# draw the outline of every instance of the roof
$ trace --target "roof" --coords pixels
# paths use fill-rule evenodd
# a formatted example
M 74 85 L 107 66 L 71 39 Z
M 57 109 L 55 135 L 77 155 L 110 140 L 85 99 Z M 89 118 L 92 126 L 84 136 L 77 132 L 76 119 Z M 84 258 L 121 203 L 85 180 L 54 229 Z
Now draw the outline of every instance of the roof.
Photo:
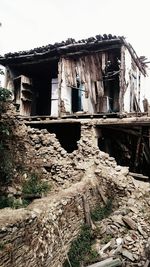
M 25 62 L 28 62 L 48 58 L 58 58 L 62 55 L 81 54 L 87 52 L 94 51 L 98 51 L 113 48 L 120 46 L 120 48 L 122 44 L 125 45 L 128 49 L 131 55 L 134 59 L 138 67 L 140 68 L 144 75 L 146 74 L 144 62 L 139 58 L 134 50 L 131 45 L 126 42 L 125 37 L 116 36 L 111 34 L 106 34 L 100 35 L 100 34 L 93 37 L 89 37 L 91 38 L 84 39 L 77 41 L 74 39 L 70 38 L 65 41 L 63 41 L 59 43 L 57 42 L 53 44 L 49 44 L 45 46 L 39 47 L 26 51 L 21 51 L 12 53 L 8 53 L 4 55 L 4 57 L 0 56 L 0 64 L 5 65 L 3 66 Z

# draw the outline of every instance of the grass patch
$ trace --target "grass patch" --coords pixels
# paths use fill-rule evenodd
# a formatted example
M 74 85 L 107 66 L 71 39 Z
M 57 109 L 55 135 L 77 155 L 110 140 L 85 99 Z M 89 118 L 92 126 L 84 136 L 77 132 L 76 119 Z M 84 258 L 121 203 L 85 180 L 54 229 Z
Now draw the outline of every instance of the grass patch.
M 25 207 L 30 203 L 26 200 L 22 200 L 22 203 L 17 199 L 13 197 L 1 196 L 0 197 L 0 209 L 2 209 L 8 207 L 15 209 L 19 209 L 20 208 Z
M 4 243 L 0 243 L 0 251 L 2 251 L 4 249 L 5 245 Z
M 90 252 L 92 243 L 92 235 L 90 227 L 86 225 L 82 226 L 79 236 L 72 242 L 71 247 L 68 254 L 69 261 L 71 262 L 72 267 L 79 267 L 81 262 L 82 262 L 85 256 Z M 70 266 L 67 260 L 66 260 L 63 265 L 63 267 L 70 267 Z
M 87 265 L 92 264 L 100 260 L 100 256 L 96 250 L 92 249 L 91 249 L 87 255 L 85 256 L 84 260 L 84 264 L 89 264 Z
M 81 230 L 79 236 L 72 242 L 68 255 L 68 257 L 72 267 L 80 267 L 82 263 L 83 264 L 86 265 L 94 263 L 100 260 L 100 256 L 97 251 L 92 249 L 91 246 L 93 245 L 95 237 L 96 237 L 95 233 L 89 226 L 85 225 L 81 227 Z M 110 199 L 105 206 L 97 206 L 91 213 L 91 217 L 93 221 L 99 221 L 107 217 L 111 214 L 112 210 L 112 200 Z M 66 259 L 63 265 L 63 267 L 70 267 L 70 266 L 67 259 Z M 112 237 L 108 236 L 108 240 L 112 239 L 110 238 Z
M 42 193 L 46 194 L 51 188 L 49 184 L 47 183 L 49 182 L 43 181 L 40 179 L 39 178 L 38 174 L 34 173 L 32 173 L 27 180 L 23 183 L 22 192 L 25 195 L 41 195 Z
M 96 262 L 97 259 L 98 261 L 99 256 L 97 252 L 95 250 L 91 249 L 91 246 L 94 242 L 93 235 L 92 231 L 90 227 L 86 225 L 82 226 L 79 236 L 72 242 L 68 255 L 68 257 L 72 267 L 80 267 L 81 263 L 87 264 L 85 263 L 91 263 Z M 70 266 L 67 260 L 66 259 L 62 267 L 70 267 Z
M 106 202 L 108 203 L 104 206 L 100 206 L 98 205 L 91 213 L 91 217 L 93 221 L 99 221 L 109 216 L 112 212 L 112 200 L 110 199 Z

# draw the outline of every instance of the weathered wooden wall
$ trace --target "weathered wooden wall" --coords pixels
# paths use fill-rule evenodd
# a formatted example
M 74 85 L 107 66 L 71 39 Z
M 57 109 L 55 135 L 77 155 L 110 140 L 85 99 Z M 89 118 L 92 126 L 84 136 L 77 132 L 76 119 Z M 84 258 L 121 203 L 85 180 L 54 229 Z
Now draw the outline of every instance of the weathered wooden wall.
M 124 94 L 124 111 L 128 112 L 132 112 L 137 110 L 134 110 L 134 96 L 136 97 L 136 101 L 139 106 L 140 110 L 139 111 L 143 112 L 143 102 L 142 102 L 144 98 L 144 81 L 145 77 L 141 74 L 141 72 L 134 62 L 127 48 L 124 49 L 125 57 L 125 82 L 126 86 Z

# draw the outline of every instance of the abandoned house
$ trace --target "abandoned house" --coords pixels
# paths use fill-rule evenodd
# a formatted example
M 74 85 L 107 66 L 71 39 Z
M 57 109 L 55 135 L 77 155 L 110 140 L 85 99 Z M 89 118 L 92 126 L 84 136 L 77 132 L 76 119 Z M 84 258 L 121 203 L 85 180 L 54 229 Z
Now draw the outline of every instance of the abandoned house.
M 30 50 L 14 53 L 9 53 L 0 58 L 0 64 L 6 67 L 6 80 L 5 87 L 11 91 L 13 96 L 13 102 L 16 107 L 17 115 L 25 119 L 25 123 L 38 128 L 46 128 L 51 132 L 55 132 L 57 137 L 62 145 L 69 153 L 77 148 L 77 141 L 80 139 L 81 125 L 85 120 L 94 125 L 97 138 L 97 143 L 100 149 L 115 157 L 118 164 L 122 165 L 129 166 L 131 171 L 150 175 L 149 167 L 150 159 L 150 143 L 149 128 L 150 124 L 148 106 L 148 101 L 144 97 L 144 80 L 146 77 L 146 65 L 144 56 L 139 58 L 131 45 L 127 43 L 124 37 L 118 37 L 104 34 L 103 36 L 100 35 L 76 42 L 74 39 L 68 39 L 67 41 Z

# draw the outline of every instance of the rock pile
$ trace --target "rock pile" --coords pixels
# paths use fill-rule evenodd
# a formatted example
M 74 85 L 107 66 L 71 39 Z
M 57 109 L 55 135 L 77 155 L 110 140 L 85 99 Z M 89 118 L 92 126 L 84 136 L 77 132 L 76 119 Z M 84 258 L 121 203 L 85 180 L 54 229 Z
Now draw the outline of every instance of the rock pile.
M 95 223 L 96 227 L 96 233 L 97 237 L 96 242 L 94 245 L 94 249 L 96 249 L 100 256 L 102 260 L 111 257 L 120 257 L 122 262 L 122 266 L 130 267 L 131 266 L 139 266 L 143 267 L 149 266 L 150 252 L 150 234 L 149 209 L 149 202 L 150 198 L 149 194 L 150 190 L 149 183 L 146 189 L 138 188 L 132 184 L 132 192 L 127 190 L 127 195 L 118 198 L 118 206 L 109 217 Z
M 20 124 L 18 127 L 18 137 L 24 139 L 24 163 L 26 167 L 30 166 L 34 169 L 40 171 L 42 178 L 47 180 L 53 183 L 53 192 L 49 192 L 52 197 L 41 199 L 35 203 L 36 211 L 41 207 L 40 212 L 46 222 L 45 224 L 51 229 L 51 226 L 46 218 L 52 209 L 46 202 L 52 201 L 56 189 L 61 200 L 61 192 L 65 192 L 67 198 L 71 194 L 75 194 L 71 199 L 72 204 L 71 208 L 63 203 L 64 209 L 62 207 L 62 212 L 66 212 L 65 226 L 60 226 L 64 237 L 67 232 L 67 249 L 69 243 L 79 232 L 75 229 L 77 217 L 78 219 L 78 229 L 80 221 L 84 222 L 84 209 L 82 205 L 82 196 L 83 192 L 80 192 L 83 183 L 85 188 L 90 185 L 90 196 L 88 199 L 91 210 L 98 201 L 106 203 L 109 198 L 113 198 L 113 211 L 109 217 L 99 222 L 95 222 L 96 242 L 95 247 L 99 254 L 102 260 L 111 257 L 118 257 L 122 260 L 122 265 L 127 267 L 134 266 L 148 267 L 150 251 L 150 237 L 149 208 L 150 204 L 149 189 L 149 184 L 146 189 L 141 189 L 134 181 L 130 175 L 127 167 L 117 166 L 115 159 L 111 157 L 106 153 L 100 151 L 95 142 L 95 134 L 93 125 L 81 125 L 81 137 L 78 143 L 78 149 L 69 154 L 61 145 L 55 134 L 50 133 L 44 129 L 40 130 L 24 126 Z M 8 193 L 12 195 L 17 195 L 21 196 L 21 188 L 19 184 L 17 187 L 9 186 Z M 46 248 L 49 252 L 49 245 L 47 245 L 52 243 L 50 235 L 48 242 L 43 233 L 39 242 L 39 249 L 41 249 L 40 241 L 44 240 Z M 43 232 L 43 224 L 40 231 L 38 223 L 36 227 L 31 233 L 32 239 L 34 239 L 34 231 L 37 233 L 37 238 L 39 238 L 39 232 Z M 55 249 L 50 252 L 52 254 L 51 258 L 57 258 L 57 255 L 61 253 L 61 247 L 59 253 L 55 254 Z M 25 246 L 22 234 L 20 234 L 20 242 L 23 250 Z M 58 213 L 58 207 L 54 206 L 54 216 Z M 20 233 L 25 228 L 24 225 L 15 233 Z M 81 203 L 81 215 L 77 207 L 79 207 L 79 199 Z M 68 228 L 68 218 L 72 215 L 74 219 L 70 218 L 70 225 Z M 15 251 L 19 251 L 17 245 L 15 245 Z M 59 218 L 56 216 L 55 220 L 59 223 Z M 28 246 L 29 252 L 31 251 L 30 244 Z M 6 238 L 10 234 L 6 231 Z M 22 258 L 19 259 L 23 267 Z M 31 262 L 29 256 L 28 261 L 33 266 Z M 44 258 L 48 263 L 49 264 L 48 258 Z M 58 237 L 57 230 L 55 235 Z M 68 189 L 72 191 L 67 193 Z M 28 208 L 32 209 L 32 205 Z M 15 222 L 11 225 L 15 226 Z M 76 200 L 76 205 L 73 204 Z M 16 219 L 11 217 L 14 221 Z M 66 240 L 63 241 L 65 245 Z M 37 217 L 39 216 L 37 211 Z M 73 229 L 71 233 L 70 229 Z M 10 241 L 12 236 L 10 235 Z

